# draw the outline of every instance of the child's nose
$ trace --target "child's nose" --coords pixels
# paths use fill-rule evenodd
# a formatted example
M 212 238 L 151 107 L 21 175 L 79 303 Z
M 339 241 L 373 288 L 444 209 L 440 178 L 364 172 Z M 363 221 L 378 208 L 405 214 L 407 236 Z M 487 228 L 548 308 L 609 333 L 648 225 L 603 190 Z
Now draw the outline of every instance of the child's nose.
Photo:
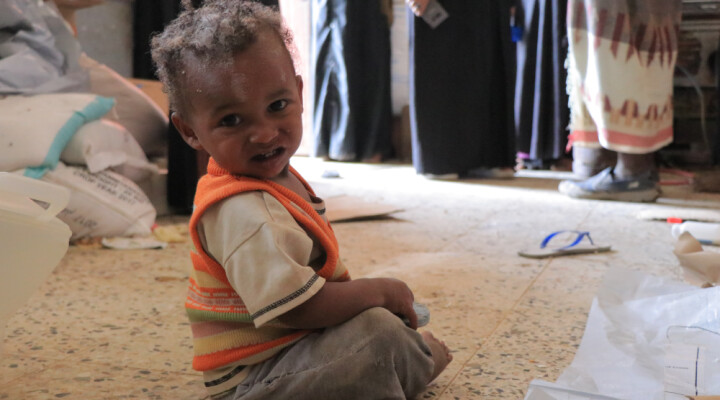
M 279 134 L 277 127 L 272 124 L 265 123 L 267 124 L 258 124 L 252 132 L 249 139 L 250 143 L 257 144 L 264 144 L 272 142 Z

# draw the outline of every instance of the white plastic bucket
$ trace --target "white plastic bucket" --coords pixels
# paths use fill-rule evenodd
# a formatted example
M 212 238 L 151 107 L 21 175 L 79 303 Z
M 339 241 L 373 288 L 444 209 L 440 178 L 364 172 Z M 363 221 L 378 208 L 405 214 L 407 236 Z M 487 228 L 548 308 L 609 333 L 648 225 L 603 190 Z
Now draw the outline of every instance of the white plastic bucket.
M 2 256 L 0 265 L 0 354 L 4 337 L 4 329 L 8 320 L 33 294 L 57 265 L 67 251 L 71 232 L 68 226 L 55 217 L 69 203 L 70 191 L 63 187 L 18 175 L 0 171 L 0 252 Z M 37 200 L 47 207 L 41 206 L 33 200 Z

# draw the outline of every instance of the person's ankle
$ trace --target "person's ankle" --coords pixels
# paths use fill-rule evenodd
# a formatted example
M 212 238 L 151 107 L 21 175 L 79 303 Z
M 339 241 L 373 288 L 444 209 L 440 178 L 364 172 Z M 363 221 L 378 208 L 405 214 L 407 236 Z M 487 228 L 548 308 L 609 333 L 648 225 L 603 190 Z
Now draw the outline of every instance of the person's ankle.
M 588 178 L 593 176 L 605 169 L 616 164 L 617 158 L 617 153 L 601 148 L 591 148 L 575 146 L 573 150 L 572 172 L 579 178 Z
M 623 180 L 648 179 L 658 181 L 658 173 L 655 167 L 640 169 L 634 169 L 617 166 L 613 170 L 613 174 L 616 179 Z
M 613 171 L 614 176 L 622 180 L 647 179 L 657 180 L 657 166 L 654 153 L 640 154 L 618 153 L 618 158 Z

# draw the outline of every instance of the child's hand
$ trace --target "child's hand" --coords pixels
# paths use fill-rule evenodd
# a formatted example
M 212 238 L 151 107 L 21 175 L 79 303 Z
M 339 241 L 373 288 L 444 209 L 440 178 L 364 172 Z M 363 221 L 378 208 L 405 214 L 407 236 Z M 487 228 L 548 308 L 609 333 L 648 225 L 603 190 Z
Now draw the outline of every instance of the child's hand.
M 338 325 L 366 310 L 375 307 L 381 307 L 401 317 L 405 317 L 409 322 L 408 326 L 413 329 L 417 329 L 418 319 L 413 307 L 414 295 L 407 285 L 400 280 L 389 278 L 368 278 L 341 282 L 325 282 L 322 289 L 309 299 L 303 303 L 279 317 L 280 321 L 289 326 L 300 329 L 314 329 Z
M 391 278 L 377 278 L 374 279 L 383 298 L 383 302 L 382 307 L 387 309 L 398 316 L 407 318 L 409 322 L 409 326 L 413 329 L 417 329 L 418 318 L 413 307 L 414 297 L 412 292 L 405 282 Z

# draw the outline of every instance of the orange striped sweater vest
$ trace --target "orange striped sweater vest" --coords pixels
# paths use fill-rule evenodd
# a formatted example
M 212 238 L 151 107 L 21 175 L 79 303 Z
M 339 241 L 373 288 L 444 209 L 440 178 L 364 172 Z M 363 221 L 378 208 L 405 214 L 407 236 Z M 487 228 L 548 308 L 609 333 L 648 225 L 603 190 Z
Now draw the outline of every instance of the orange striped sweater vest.
M 326 254 L 326 262 L 316 273 L 327 280 L 337 281 L 350 279 L 347 271 L 336 270 L 338 265 L 338 244 L 331 228 L 308 202 L 291 190 L 274 182 L 247 177 L 234 176 L 210 159 L 208 173 L 199 180 L 195 197 L 195 208 L 190 220 L 189 230 L 195 249 L 191 254 L 193 266 L 185 307 L 192 327 L 194 352 L 193 369 L 200 371 L 208 371 L 235 363 L 251 365 L 263 360 L 303 337 L 311 331 L 292 329 L 270 322 L 259 328 L 255 328 L 251 316 L 240 297 L 230 285 L 223 266 L 206 253 L 199 238 L 197 227 L 204 212 L 212 205 L 228 197 L 247 191 L 264 191 L 270 194 L 284 206 L 297 222 L 318 239 Z M 309 193 L 314 194 L 307 182 L 291 167 L 290 171 L 303 183 Z

